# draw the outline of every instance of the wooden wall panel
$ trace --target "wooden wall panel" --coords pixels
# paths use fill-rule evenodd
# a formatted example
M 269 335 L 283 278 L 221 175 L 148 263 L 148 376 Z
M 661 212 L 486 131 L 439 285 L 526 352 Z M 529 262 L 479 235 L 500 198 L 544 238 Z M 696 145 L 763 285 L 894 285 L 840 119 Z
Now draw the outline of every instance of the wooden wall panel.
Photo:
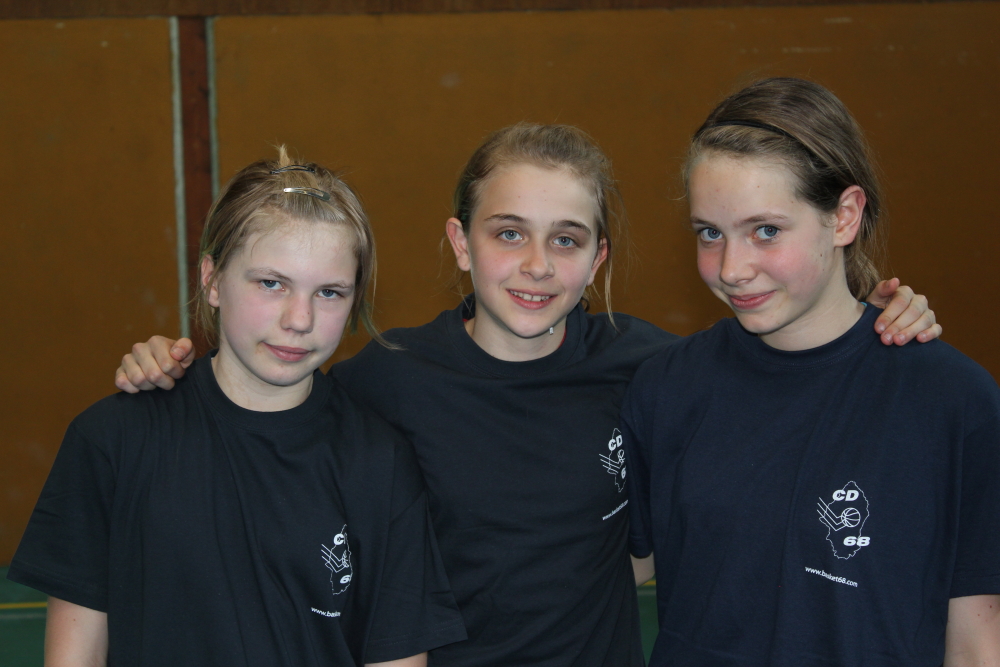
M 178 331 L 178 309 L 172 162 L 170 61 L 167 20 L 136 20 L 0 22 L 0 141 L 5 155 L 0 164 L 0 190 L 4 204 L 0 258 L 8 290 L 0 332 L 10 349 L 0 360 L 0 453 L 0 564 L 10 560 L 69 421 L 91 403 L 114 391 L 111 373 L 132 342 L 154 331 Z
M 445 283 L 453 264 L 438 252 L 455 177 L 473 149 L 487 132 L 518 120 L 576 123 L 593 134 L 613 157 L 631 215 L 636 258 L 629 278 L 617 276 L 614 306 L 681 334 L 695 331 L 728 312 L 701 283 L 694 266 L 694 239 L 687 230 L 678 174 L 688 137 L 719 98 L 755 78 L 774 74 L 813 77 L 841 95 L 868 131 L 886 174 L 892 223 L 890 250 L 893 270 L 930 297 L 950 341 L 1000 377 L 1000 356 L 992 332 L 1000 322 L 992 310 L 983 311 L 981 293 L 998 287 L 988 263 L 1000 250 L 1000 227 L 968 224 L 993 217 L 988 194 L 999 178 L 1000 45 L 994 36 L 1000 13 L 998 4 L 953 3 L 945 4 L 597 12 L 402 16 L 220 18 L 216 23 L 220 146 L 223 176 L 272 151 L 269 145 L 284 141 L 312 160 L 347 168 L 347 178 L 363 194 L 376 227 L 380 256 L 378 316 L 384 326 L 417 325 L 456 302 Z M 337 357 L 349 355 L 365 341 L 360 337 L 344 343 Z
M 21 0 L 0 0 L 0 19 L 77 18 L 110 17 L 264 15 L 371 14 L 567 10 L 603 10 L 727 6 L 782 6 L 831 4 L 829 0 L 48 0 L 32 2 Z M 859 4 L 887 3 L 899 0 L 841 0 L 841 4 Z M 925 0 L 903 0 L 910 2 L 921 2 Z

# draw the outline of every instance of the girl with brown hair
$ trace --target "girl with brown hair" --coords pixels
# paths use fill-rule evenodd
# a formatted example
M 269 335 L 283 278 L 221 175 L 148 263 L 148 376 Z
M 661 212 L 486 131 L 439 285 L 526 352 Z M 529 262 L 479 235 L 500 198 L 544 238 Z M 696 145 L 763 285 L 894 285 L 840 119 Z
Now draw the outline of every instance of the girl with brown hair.
M 650 666 L 851 665 L 926 667 L 1000 664 L 1000 407 L 1000 390 L 987 372 L 944 342 L 902 347 L 883 347 L 870 334 L 881 309 L 862 301 L 877 279 L 871 257 L 879 243 L 880 191 L 860 128 L 841 101 L 820 85 L 796 79 L 768 79 L 752 85 L 721 102 L 693 137 L 685 173 L 700 274 L 713 293 L 732 308 L 736 317 L 682 340 L 642 365 L 622 404 L 622 431 L 630 468 L 630 543 L 633 556 L 656 559 L 659 631 Z

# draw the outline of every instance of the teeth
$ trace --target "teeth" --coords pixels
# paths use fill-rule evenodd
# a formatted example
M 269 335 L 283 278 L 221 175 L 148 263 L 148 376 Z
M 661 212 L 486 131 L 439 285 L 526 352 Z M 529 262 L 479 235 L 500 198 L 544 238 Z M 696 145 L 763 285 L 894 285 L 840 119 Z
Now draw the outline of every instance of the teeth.
M 525 293 L 515 291 L 511 290 L 510 293 L 522 299 L 527 301 L 538 302 L 545 301 L 553 297 L 550 296 L 536 295 L 532 295 Z

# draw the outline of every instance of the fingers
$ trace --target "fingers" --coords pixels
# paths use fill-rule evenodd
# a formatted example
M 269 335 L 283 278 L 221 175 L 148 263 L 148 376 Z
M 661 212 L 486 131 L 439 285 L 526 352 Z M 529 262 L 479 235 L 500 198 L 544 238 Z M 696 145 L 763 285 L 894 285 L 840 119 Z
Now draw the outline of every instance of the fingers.
M 935 312 L 929 308 L 926 297 L 922 295 L 913 295 L 903 308 L 904 290 L 913 293 L 909 288 L 900 288 L 888 307 L 876 323 L 876 331 L 880 324 L 885 325 L 880 333 L 883 344 L 890 345 L 905 345 L 916 337 L 919 342 L 927 342 L 941 335 L 942 329 L 936 322 Z M 882 319 L 892 319 L 886 324 Z
M 195 359 L 195 349 L 192 341 L 188 338 L 181 338 L 174 343 L 170 350 L 171 357 L 180 363 L 181 368 L 187 369 Z
M 124 368 L 124 364 L 116 370 L 115 379 L 115 384 L 118 389 L 130 393 L 137 393 L 141 390 L 131 383 Z
M 133 356 L 146 376 L 146 379 L 163 388 L 167 389 L 172 387 L 174 383 L 170 383 L 171 387 L 161 385 L 160 376 L 165 375 L 172 379 L 178 379 L 184 375 L 186 366 L 182 365 L 174 354 L 174 349 L 180 341 L 176 341 L 162 336 L 152 336 L 147 343 L 139 343 L 133 346 Z M 182 353 L 181 358 L 185 358 Z
M 144 391 L 153 389 L 157 387 L 168 390 L 173 388 L 175 383 L 173 377 L 165 372 L 164 373 L 148 343 L 136 343 L 131 354 L 127 355 L 123 358 L 122 366 L 130 382 L 139 389 Z M 177 365 L 171 358 L 170 365 Z
M 892 343 L 898 345 L 904 345 L 914 339 L 922 343 L 932 340 L 940 336 L 942 332 L 942 327 L 934 322 L 934 312 L 928 309 L 917 321 L 892 336 Z
M 916 296 L 911 288 L 907 286 L 901 286 L 893 292 L 891 300 L 882 306 L 885 310 L 877 319 L 875 325 L 876 332 L 883 335 L 883 343 L 889 337 L 915 321 L 927 308 L 927 302 L 925 297 L 920 297 L 921 301 L 916 299 Z M 908 309 L 913 309 L 905 316 Z M 890 330 L 895 323 L 895 329 Z M 892 284 L 892 280 L 886 284 Z
M 888 306 L 890 299 L 898 290 L 900 283 L 899 278 L 891 278 L 891 279 L 879 282 L 871 293 L 866 299 L 867 302 L 884 309 Z M 910 293 L 912 296 L 912 289 Z

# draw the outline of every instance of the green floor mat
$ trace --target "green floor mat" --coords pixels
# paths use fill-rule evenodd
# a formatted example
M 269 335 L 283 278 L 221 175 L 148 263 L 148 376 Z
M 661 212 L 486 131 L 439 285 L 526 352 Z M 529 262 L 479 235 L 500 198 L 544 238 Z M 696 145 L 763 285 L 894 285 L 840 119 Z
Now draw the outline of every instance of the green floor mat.
M 0 567 L 0 664 L 4 667 L 41 667 L 43 663 L 43 648 L 45 621 L 45 595 L 34 590 L 6 580 L 7 567 Z

